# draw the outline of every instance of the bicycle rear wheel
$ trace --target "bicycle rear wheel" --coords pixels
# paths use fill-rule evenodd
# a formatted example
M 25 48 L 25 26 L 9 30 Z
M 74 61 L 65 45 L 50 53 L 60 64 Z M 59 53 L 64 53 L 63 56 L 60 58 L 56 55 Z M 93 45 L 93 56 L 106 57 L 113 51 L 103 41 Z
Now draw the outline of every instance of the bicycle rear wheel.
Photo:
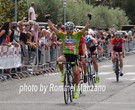
M 116 63 L 115 67 L 116 65 L 115 70 L 116 78 L 116 82 L 119 82 L 119 62 L 117 58 L 116 59 Z
M 91 83 L 94 88 L 95 86 L 96 81 L 95 78 L 95 73 L 94 71 L 92 75 L 91 73 Z
M 84 77 L 84 73 L 83 68 L 80 74 L 80 78 L 79 89 L 81 95 L 83 91 L 83 89 Z
M 70 91 L 69 82 L 68 73 L 65 73 L 64 76 L 64 98 L 65 104 L 68 104 L 69 99 L 70 95 Z
M 91 86 L 95 86 L 95 72 L 91 63 L 89 63 L 88 68 L 88 85 Z

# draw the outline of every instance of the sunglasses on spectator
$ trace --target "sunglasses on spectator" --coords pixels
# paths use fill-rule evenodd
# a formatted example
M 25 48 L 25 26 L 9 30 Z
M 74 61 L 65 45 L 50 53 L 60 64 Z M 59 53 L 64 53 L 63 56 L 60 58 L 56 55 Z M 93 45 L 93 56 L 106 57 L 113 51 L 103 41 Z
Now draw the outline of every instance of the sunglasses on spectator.
M 67 32 L 68 31 L 73 30 L 73 27 L 66 27 Z

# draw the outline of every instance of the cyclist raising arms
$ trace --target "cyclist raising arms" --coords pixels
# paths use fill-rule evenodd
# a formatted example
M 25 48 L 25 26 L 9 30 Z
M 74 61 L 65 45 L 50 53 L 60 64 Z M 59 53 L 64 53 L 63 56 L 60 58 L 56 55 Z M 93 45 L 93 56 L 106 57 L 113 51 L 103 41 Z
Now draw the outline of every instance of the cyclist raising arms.
M 102 55 L 103 55 L 103 49 L 98 43 L 96 39 L 90 35 L 88 35 L 85 37 L 86 39 L 87 50 L 90 51 L 90 52 L 92 56 L 92 62 L 94 66 L 94 69 L 96 73 L 96 83 L 99 83 L 100 81 L 100 79 L 98 75 L 98 65 L 96 60 L 97 56 L 97 49 L 99 49 L 99 54 Z
M 112 56 L 113 70 L 115 66 L 114 64 L 115 62 L 116 52 L 119 52 L 120 66 L 120 76 L 123 76 L 123 71 L 122 73 L 123 67 L 123 54 L 121 53 L 123 53 L 125 49 L 124 48 L 124 38 L 122 38 L 122 33 L 118 31 L 116 33 L 115 31 L 115 36 L 114 37 L 111 41 L 111 48 Z
M 86 24 L 85 28 L 84 28 L 78 32 L 74 33 L 73 34 L 74 30 L 74 26 L 75 27 L 74 23 L 70 22 L 66 22 L 65 24 L 65 28 L 66 30 L 65 32 L 61 32 L 53 26 L 53 24 L 50 20 L 50 16 L 49 14 L 45 16 L 50 27 L 57 35 L 58 37 L 62 39 L 63 51 L 63 55 L 58 58 L 58 62 L 77 62 L 79 51 L 79 44 L 81 37 L 86 30 L 88 30 L 89 24 L 90 26 L 91 14 L 88 14 L 89 19 L 87 23 Z M 75 86 L 75 90 L 74 95 L 73 93 L 74 98 L 78 98 L 79 96 L 78 90 L 78 86 L 80 79 L 80 74 L 79 69 L 77 65 L 77 63 L 74 65 L 72 65 L 73 69 L 71 70 L 73 70 L 74 78 Z M 61 72 L 61 80 L 63 83 L 64 79 L 64 69 L 62 64 L 60 64 L 58 65 Z

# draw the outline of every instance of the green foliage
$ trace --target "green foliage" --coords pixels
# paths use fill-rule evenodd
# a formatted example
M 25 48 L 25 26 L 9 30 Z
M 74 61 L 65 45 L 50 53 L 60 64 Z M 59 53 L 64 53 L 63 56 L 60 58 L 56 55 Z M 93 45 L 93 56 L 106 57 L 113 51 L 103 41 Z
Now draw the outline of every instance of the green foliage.
M 75 2 L 75 3 L 71 0 L 69 0 L 67 4 L 67 21 L 72 21 L 77 25 L 85 25 L 87 18 L 87 14 L 92 12 L 93 8 L 93 6 L 90 6 L 83 2 L 79 3 Z
M 14 21 L 15 17 L 14 19 L 15 13 L 14 11 L 15 9 L 14 1 L 10 0 L 1 0 L 0 5 L 0 24 L 1 26 L 2 22 L 9 21 Z M 18 13 L 17 12 L 18 16 L 18 20 L 23 20 L 21 19 L 25 16 L 27 16 L 27 4 L 26 0 L 22 0 L 17 3 Z
M 17 7 L 18 13 L 18 22 L 20 19 L 21 21 L 23 17 L 27 17 L 28 15 L 28 6 L 26 0 L 20 0 L 17 5 L 18 9 Z
M 45 14 L 50 13 L 52 17 L 52 18 L 56 18 L 52 20 L 54 21 L 52 22 L 56 23 L 58 19 L 62 18 L 63 12 L 63 7 L 62 2 L 59 1 L 61 0 L 43 0 L 45 1 L 41 3 L 43 4 L 39 3 L 38 2 L 37 6 L 39 10 L 37 10 L 40 14 L 39 19 L 38 17 L 38 21 L 42 21 L 43 20 L 44 22 L 44 18 Z
M 121 28 L 119 27 L 123 24 L 128 24 L 129 22 L 128 18 L 125 13 L 124 11 L 119 8 L 111 8 L 108 6 L 106 6 L 100 5 L 96 7 L 92 5 L 87 4 L 82 0 L 82 2 L 75 2 L 72 0 L 67 0 L 66 16 L 66 21 L 72 21 L 77 25 L 85 25 L 86 21 L 88 20 L 87 15 L 88 13 L 92 13 L 93 16 L 91 22 L 91 26 L 94 27 L 105 28 L 109 28 L 115 26 L 117 28 Z M 37 7 L 36 9 L 37 13 L 40 13 L 39 19 L 37 20 L 41 21 L 44 20 L 44 14 L 47 13 L 51 13 L 52 19 L 55 24 L 59 18 L 63 18 L 64 17 L 63 6 L 63 0 L 44 0 L 43 2 L 35 0 Z
M 88 18 L 87 19 L 87 15 L 88 13 L 92 13 L 93 16 L 91 22 L 91 26 L 94 27 L 105 28 L 109 28 L 114 26 L 117 28 L 118 28 L 123 24 L 129 24 L 130 21 L 123 10 L 119 8 L 111 8 L 108 3 L 108 6 L 102 6 L 106 4 L 105 2 L 101 3 L 103 4 L 98 6 L 88 4 L 83 0 L 67 0 L 66 17 L 66 21 L 72 21 L 77 25 L 85 25 L 86 22 Z M 50 13 L 52 17 L 52 21 L 55 23 L 57 23 L 58 19 L 63 19 L 64 17 L 63 4 L 63 0 L 27 0 L 27 2 L 26 4 L 26 0 L 20 0 L 18 3 L 18 20 L 21 20 L 23 16 L 27 16 L 28 14 L 28 10 L 31 4 L 31 2 L 35 2 L 36 3 L 36 7 L 35 10 L 37 14 L 39 14 L 37 21 L 45 21 L 44 15 L 47 13 Z M 0 16 L 1 22 L 8 20 L 14 20 L 14 2 L 10 0 L 1 0 L 0 7 Z M 94 0 L 90 0 L 91 3 L 94 3 Z M 125 4 L 121 6 L 127 6 L 127 4 Z M 119 1 L 115 0 L 114 1 L 118 3 Z M 128 10 L 132 9 L 130 8 L 126 9 Z M 111 5 L 115 5 L 113 4 L 111 3 Z M 73 2 L 76 1 L 78 2 Z M 123 0 L 125 1 L 127 0 Z M 89 2 L 88 0 L 87 2 Z
M 128 15 L 131 20 L 130 24 L 135 24 L 135 10 L 134 12 L 135 8 L 135 0 L 125 0 L 122 2 L 124 2 L 122 6 L 122 10 L 123 8 L 125 10 L 127 15 Z
M 14 8 L 13 2 L 9 1 L 11 0 L 8 0 L 4 1 L 6 0 L 1 0 L 0 5 L 0 26 L 2 22 L 6 21 L 13 20 L 14 15 L 12 11 L 14 9 L 13 6 Z
M 135 10 L 134 12 L 135 8 L 135 0 L 99 0 L 101 1 L 97 0 L 85 0 L 87 4 L 90 4 L 96 6 L 101 5 L 108 6 L 110 8 L 114 7 L 112 8 L 118 8 L 119 7 L 125 11 L 126 12 L 126 16 L 127 14 L 130 20 L 131 20 L 130 23 L 131 24 L 135 24 Z
M 114 26 L 115 28 L 119 29 L 122 24 L 129 24 L 129 22 L 128 17 L 127 17 L 125 12 L 119 8 L 111 8 L 107 6 L 104 6 L 100 5 L 96 7 L 95 7 L 91 5 L 89 5 L 83 2 L 79 3 L 73 3 L 73 1 L 72 0 L 68 0 L 67 11 L 67 20 L 71 20 L 72 21 L 77 25 L 85 25 L 86 22 L 88 18 L 87 19 L 87 14 L 90 13 L 92 13 L 93 16 L 91 22 L 91 26 L 94 27 L 105 28 L 109 28 Z
M 129 24 L 129 22 L 128 18 L 125 13 L 124 11 L 119 8 L 113 9 L 115 8 L 108 9 L 108 6 L 97 6 L 99 7 L 95 7 L 94 10 L 94 15 L 93 19 L 92 24 L 94 27 L 104 28 L 113 27 L 113 26 L 118 29 L 119 29 L 122 24 Z

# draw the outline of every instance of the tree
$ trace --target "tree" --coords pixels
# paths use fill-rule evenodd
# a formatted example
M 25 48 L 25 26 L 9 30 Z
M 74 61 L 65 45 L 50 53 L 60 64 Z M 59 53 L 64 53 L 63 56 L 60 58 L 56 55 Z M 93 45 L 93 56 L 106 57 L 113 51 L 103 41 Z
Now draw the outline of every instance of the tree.
M 0 18 L 1 16 L 0 20 L 1 18 L 0 23 L 1 26 L 1 23 L 7 21 L 15 19 L 13 18 L 14 16 L 14 14 L 12 10 L 14 9 L 13 6 L 14 8 L 13 2 L 9 1 L 11 0 L 4 1 L 6 0 L 1 0 L 0 5 Z
M 3 22 L 8 21 L 14 21 L 15 17 L 14 19 L 15 14 L 14 10 L 15 12 L 15 10 L 14 6 L 15 8 L 14 4 L 15 6 L 14 1 L 8 0 L 1 0 L 0 5 L 0 26 Z M 18 1 L 17 5 L 18 4 L 17 8 L 19 9 L 17 9 L 18 11 L 17 15 L 18 13 L 18 20 L 22 20 L 23 17 L 28 15 L 27 12 L 28 14 L 27 9 L 28 9 L 26 0 L 22 0 Z
M 68 21 L 72 21 L 76 24 L 74 25 L 85 25 L 86 21 L 88 20 L 87 15 L 88 13 L 92 13 L 93 17 L 92 16 L 91 26 L 94 27 L 105 28 L 109 28 L 115 26 L 117 29 L 121 27 L 122 24 L 128 24 L 129 22 L 128 17 L 127 17 L 125 12 L 121 9 L 116 7 L 117 8 L 112 8 L 109 6 L 105 6 L 106 2 L 102 2 L 102 5 L 97 6 L 93 5 L 90 5 L 86 3 L 82 0 L 67 0 L 66 16 L 67 16 L 66 20 Z M 53 22 L 56 23 L 58 19 L 63 18 L 63 0 L 44 0 L 41 2 L 40 0 L 36 0 L 34 1 L 36 4 L 36 13 L 39 13 L 40 15 L 38 19 L 38 21 L 44 21 L 44 16 L 46 13 L 50 13 L 52 17 L 51 17 Z M 29 0 L 29 4 L 31 4 L 31 1 Z M 91 1 L 92 2 L 95 0 Z M 112 3 L 111 5 L 113 5 Z
M 122 9 L 124 9 L 125 10 L 127 15 L 128 15 L 130 20 L 131 20 L 130 24 L 135 24 L 135 10 L 134 12 L 135 8 L 135 0 L 124 0 L 123 2 Z
M 135 24 L 135 10 L 134 12 L 135 8 L 135 0 L 85 0 L 87 4 L 91 5 L 92 4 L 94 6 L 102 5 L 107 6 L 109 6 L 109 8 L 118 8 L 119 7 L 125 11 L 131 21 L 130 20 L 130 24 Z

